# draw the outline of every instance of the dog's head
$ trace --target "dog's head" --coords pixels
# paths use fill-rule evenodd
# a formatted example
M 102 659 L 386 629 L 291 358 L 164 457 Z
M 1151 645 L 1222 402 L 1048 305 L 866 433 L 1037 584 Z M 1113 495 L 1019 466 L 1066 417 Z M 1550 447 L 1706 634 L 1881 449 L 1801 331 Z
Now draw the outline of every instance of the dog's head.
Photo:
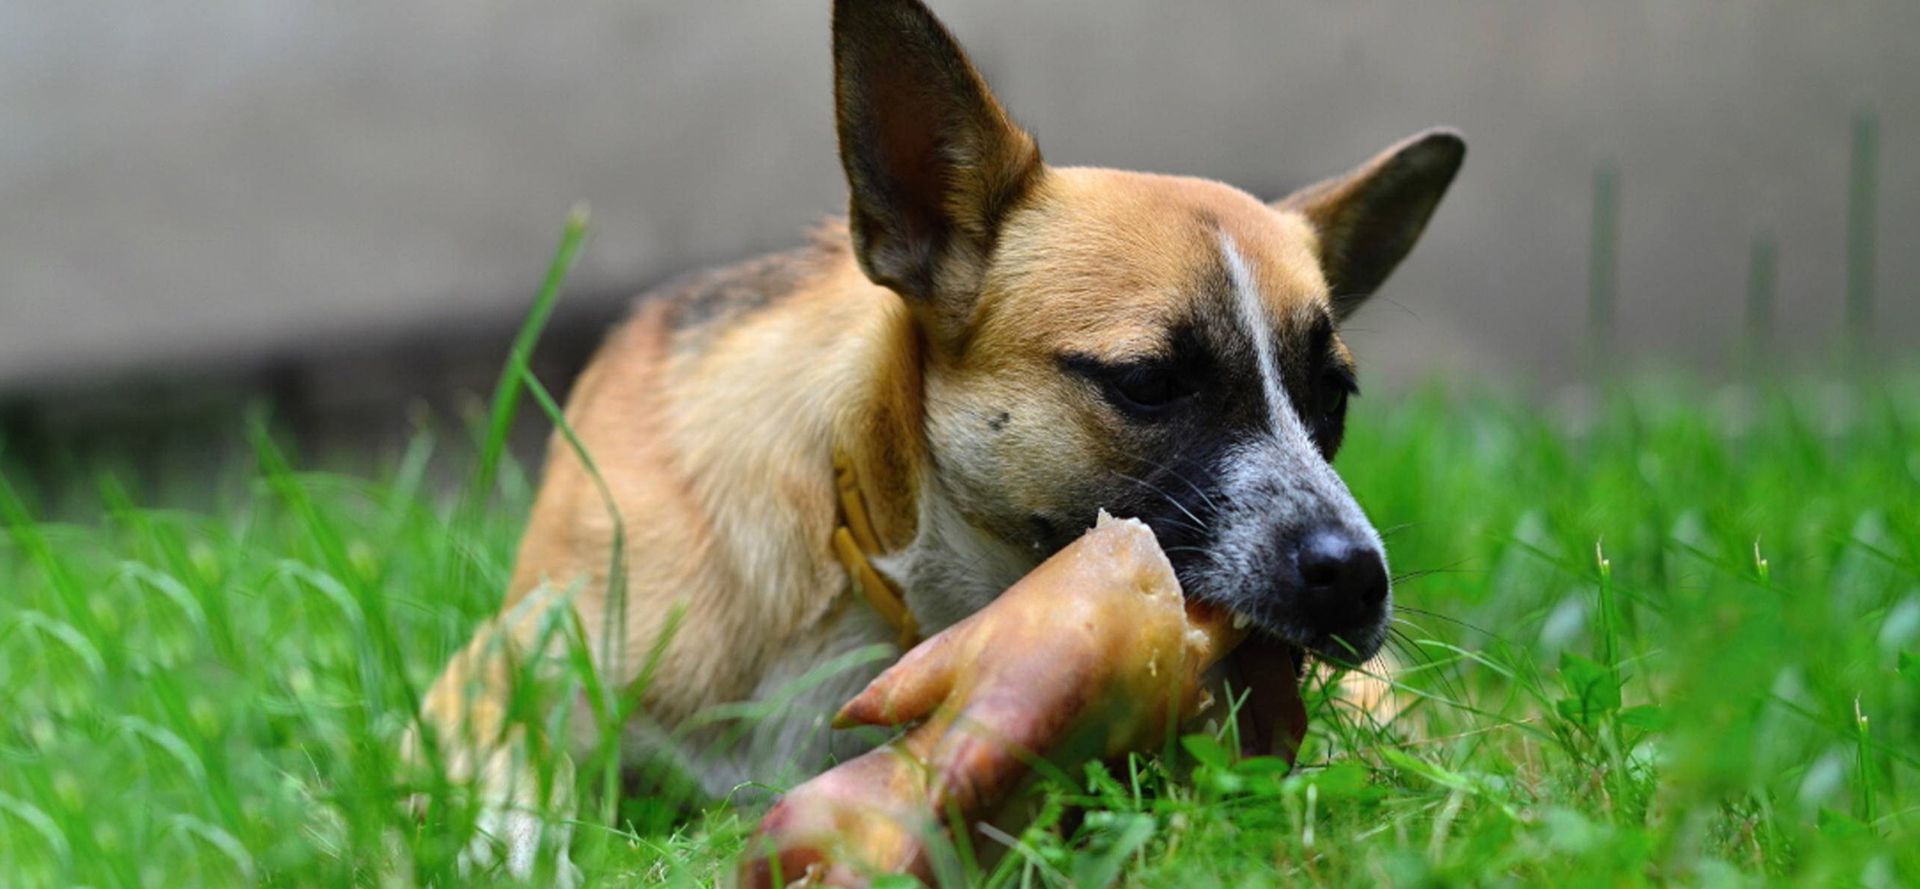
M 1465 145 L 1453 132 L 1430 131 L 1403 142 L 1351 172 L 1270 204 L 1216 182 L 1097 169 L 1048 167 L 1031 137 L 1014 125 L 950 35 L 917 0 L 837 0 L 833 18 L 840 151 L 852 191 L 850 226 L 859 261 L 869 277 L 905 298 L 926 337 L 925 429 L 936 485 L 973 532 L 1044 557 L 1092 526 L 1099 508 L 1147 520 L 1166 548 L 1189 595 L 1231 607 L 1274 636 L 1340 662 L 1370 658 L 1384 638 L 1391 586 L 1381 540 L 1330 463 L 1339 447 L 1356 371 L 1338 327 L 1410 250 L 1462 161 Z

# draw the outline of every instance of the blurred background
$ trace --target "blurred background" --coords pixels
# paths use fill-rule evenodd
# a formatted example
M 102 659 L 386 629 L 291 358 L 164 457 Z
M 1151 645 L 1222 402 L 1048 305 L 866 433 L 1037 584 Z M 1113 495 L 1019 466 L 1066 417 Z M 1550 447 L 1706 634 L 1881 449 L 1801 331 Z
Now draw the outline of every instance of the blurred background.
M 845 201 L 831 129 L 827 0 L 332 3 L 0 0 L 0 447 L 31 476 L 121 453 L 139 476 L 185 484 L 245 447 L 237 417 L 264 402 L 312 460 L 377 465 L 430 417 L 459 419 L 492 385 L 573 203 L 591 204 L 592 236 L 535 366 L 557 391 L 645 286 L 692 268 L 791 244 Z M 1428 124 L 1459 126 L 1472 146 L 1467 166 L 1420 248 L 1352 327 L 1370 393 L 1433 380 L 1492 382 L 1545 396 L 1615 366 L 1656 364 L 1733 377 L 1763 367 L 1903 360 L 1920 340 L 1920 4 L 1909 0 L 1806 2 L 1147 2 L 1143 0 L 934 0 L 1050 161 L 1215 176 L 1270 197 L 1345 168 Z

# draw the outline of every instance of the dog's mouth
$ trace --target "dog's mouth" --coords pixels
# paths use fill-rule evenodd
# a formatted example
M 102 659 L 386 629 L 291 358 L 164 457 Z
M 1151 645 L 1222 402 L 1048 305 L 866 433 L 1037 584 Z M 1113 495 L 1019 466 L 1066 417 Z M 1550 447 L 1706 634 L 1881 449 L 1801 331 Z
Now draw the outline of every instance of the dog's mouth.
M 1288 643 L 1261 633 L 1255 633 L 1244 640 L 1224 661 L 1223 670 L 1230 692 L 1241 696 L 1234 714 L 1242 754 L 1248 756 L 1280 756 L 1293 761 L 1306 734 L 1307 716 L 1301 693 L 1300 668 L 1304 659 L 1301 651 Z
M 1260 629 L 1256 624 L 1210 675 L 1210 687 L 1223 688 L 1233 699 L 1216 705 L 1226 707 L 1233 715 L 1242 756 L 1280 756 L 1292 763 L 1306 735 L 1307 715 L 1301 692 L 1301 677 L 1305 651 Z M 1251 622 L 1214 604 L 1189 600 L 1188 613 L 1194 622 L 1229 620 L 1236 627 L 1245 627 Z

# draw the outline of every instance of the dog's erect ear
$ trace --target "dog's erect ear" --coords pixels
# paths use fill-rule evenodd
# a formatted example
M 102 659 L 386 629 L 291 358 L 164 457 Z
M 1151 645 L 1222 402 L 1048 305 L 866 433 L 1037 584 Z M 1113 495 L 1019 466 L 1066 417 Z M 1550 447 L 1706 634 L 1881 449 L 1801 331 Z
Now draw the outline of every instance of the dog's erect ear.
M 1456 131 L 1433 128 L 1401 142 L 1347 174 L 1303 189 L 1277 203 L 1278 208 L 1302 213 L 1312 224 L 1318 234 L 1320 259 L 1333 295 L 1336 316 L 1343 319 L 1373 293 L 1411 250 L 1460 167 L 1465 155 L 1465 143 Z
M 869 278 L 904 295 L 949 330 L 963 329 L 1002 218 L 1031 190 L 1043 166 L 1032 137 L 1014 125 L 948 31 L 918 0 L 835 0 L 833 15 L 835 85 L 840 153 L 851 191 L 850 228 L 858 259 Z

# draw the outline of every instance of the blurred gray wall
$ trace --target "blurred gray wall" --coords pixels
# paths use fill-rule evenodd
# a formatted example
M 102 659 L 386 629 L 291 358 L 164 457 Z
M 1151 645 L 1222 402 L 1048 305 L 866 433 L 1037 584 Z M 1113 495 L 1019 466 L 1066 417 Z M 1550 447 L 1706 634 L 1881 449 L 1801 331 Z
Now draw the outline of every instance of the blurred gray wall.
M 827 0 L 368 2 L 117 0 L 0 0 L 0 391 L 41 392 L 87 380 L 140 385 L 188 367 L 203 375 L 261 366 L 306 367 L 303 386 L 408 388 L 408 350 L 467 332 L 499 342 L 538 281 L 570 204 L 591 204 L 594 241 L 575 279 L 571 311 L 597 329 L 636 287 L 690 267 L 789 243 L 844 200 L 830 130 Z M 1920 7 L 1916 0 L 1542 2 L 934 0 L 1008 103 L 1054 161 L 1209 175 L 1272 194 L 1341 169 L 1415 129 L 1438 122 L 1461 126 L 1472 146 L 1466 171 L 1420 250 L 1354 327 L 1373 379 L 1469 373 L 1555 380 L 1577 371 L 1584 344 L 1592 185 L 1596 165 L 1613 164 L 1621 186 L 1619 337 L 1623 349 L 1713 365 L 1739 338 L 1750 240 L 1763 231 L 1779 239 L 1781 341 L 1799 351 L 1830 348 L 1841 319 L 1849 120 L 1862 108 L 1879 116 L 1879 339 L 1897 349 L 1920 341 Z M 489 368 L 499 355 L 489 346 L 457 361 Z M 355 376 L 339 355 L 389 368 Z

